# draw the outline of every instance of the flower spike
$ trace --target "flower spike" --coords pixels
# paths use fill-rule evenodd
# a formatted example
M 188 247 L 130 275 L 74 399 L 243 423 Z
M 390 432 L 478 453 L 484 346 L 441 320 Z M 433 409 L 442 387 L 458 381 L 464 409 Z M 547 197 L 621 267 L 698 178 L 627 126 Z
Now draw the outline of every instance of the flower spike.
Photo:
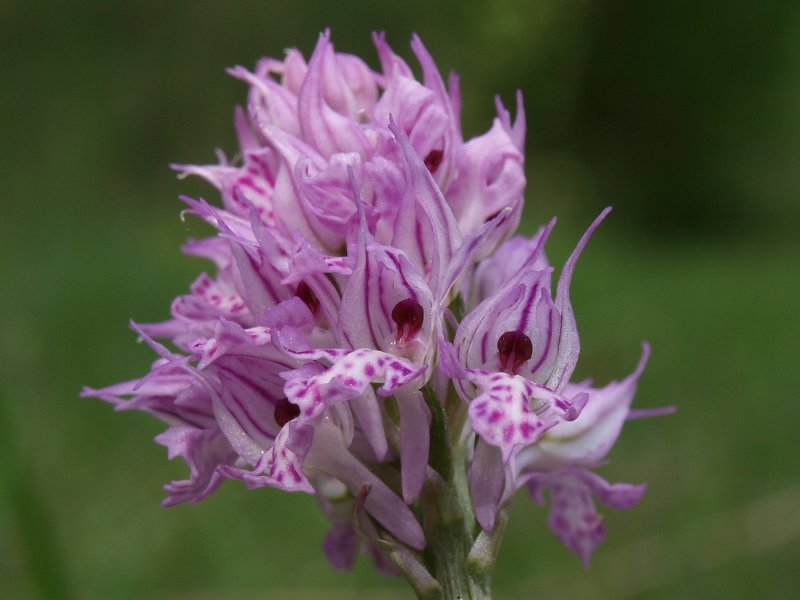
M 246 99 L 233 113 L 238 152 L 217 152 L 217 165 L 173 164 L 180 177 L 197 175 L 215 187 L 216 202 L 181 196 L 187 214 L 211 225 L 213 237 L 187 241 L 182 251 L 211 263 L 172 304 L 167 321 L 131 326 L 157 357 L 145 377 L 98 389 L 85 387 L 80 395 L 101 398 L 119 411 L 142 410 L 165 422 L 166 430 L 155 438 L 170 458 L 183 458 L 189 474 L 165 485 L 164 506 L 203 501 L 228 478 L 258 488 L 313 494 L 330 525 L 322 549 L 335 569 L 351 569 L 363 551 L 381 572 L 404 575 L 419 597 L 490 597 L 489 581 L 515 492 L 525 485 L 535 501 L 550 504 L 547 523 L 557 538 L 586 564 L 607 533 L 595 503 L 626 510 L 641 500 L 646 486 L 608 482 L 593 471 L 604 464 L 626 421 L 669 413 L 674 409 L 631 409 L 633 397 L 651 351 L 646 343 L 634 373 L 601 387 L 571 381 L 581 349 L 569 291 L 577 260 L 609 208 L 595 219 L 564 264 L 556 284 L 543 248 L 555 225 L 555 218 L 529 238 L 514 235 L 524 210 L 526 116 L 519 90 L 513 115 L 496 96 L 496 114 L 487 132 L 465 141 L 460 121 L 462 106 L 458 75 L 444 77 L 418 35 L 409 42 L 421 72 L 420 79 L 380 33 L 372 34 L 380 70 L 374 72 L 360 57 L 335 51 L 329 29 L 321 33 L 308 60 L 294 47 L 281 58 L 262 58 L 251 69 L 236 65 L 227 72 L 248 87 Z

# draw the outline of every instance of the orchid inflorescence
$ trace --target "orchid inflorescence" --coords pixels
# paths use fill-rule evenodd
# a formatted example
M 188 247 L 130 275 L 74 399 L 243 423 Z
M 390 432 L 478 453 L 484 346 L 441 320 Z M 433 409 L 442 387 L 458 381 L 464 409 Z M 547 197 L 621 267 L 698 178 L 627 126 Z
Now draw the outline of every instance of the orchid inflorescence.
M 335 53 L 328 31 L 322 34 L 307 64 L 299 50 L 288 50 L 284 60 L 261 59 L 253 72 L 238 66 L 229 72 L 249 85 L 247 108 L 234 113 L 241 158 L 208 166 L 175 165 L 180 174 L 202 176 L 220 191 L 223 208 L 186 197 L 187 211 L 217 228 L 217 237 L 187 243 L 184 252 L 213 261 L 217 275 L 202 274 L 172 305 L 170 321 L 132 327 L 160 355 L 145 378 L 83 393 L 128 409 L 148 411 L 170 425 L 156 440 L 189 465 L 189 479 L 167 483 L 165 505 L 198 502 L 213 493 L 224 479 L 315 495 L 332 526 L 323 544 L 333 567 L 349 570 L 363 547 L 380 570 L 403 573 L 420 597 L 488 597 L 491 572 L 514 493 L 523 486 L 542 504 L 549 489 L 549 525 L 558 538 L 586 563 L 606 534 L 594 500 L 616 509 L 633 507 L 643 495 L 644 485 L 610 484 L 591 470 L 602 464 L 631 411 L 629 406 L 649 353 L 646 344 L 640 364 L 629 377 L 601 388 L 570 381 L 580 350 L 569 290 L 577 258 L 608 209 L 594 221 L 564 265 L 553 293 L 544 247 L 555 219 L 531 238 L 513 237 L 523 208 L 525 118 L 519 93 L 514 120 L 498 98 L 496 117 L 489 132 L 464 142 L 460 127 L 460 97 L 456 75 L 445 84 L 427 50 L 415 35 L 410 45 L 423 71 L 421 83 L 380 34 L 373 35 L 382 72 L 375 72 L 356 56 Z M 173 350 L 154 340 L 169 339 Z

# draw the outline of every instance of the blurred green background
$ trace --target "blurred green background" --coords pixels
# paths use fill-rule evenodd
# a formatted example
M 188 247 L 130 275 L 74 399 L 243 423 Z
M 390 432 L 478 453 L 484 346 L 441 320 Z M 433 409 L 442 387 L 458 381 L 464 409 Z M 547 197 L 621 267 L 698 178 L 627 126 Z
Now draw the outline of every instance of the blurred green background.
M 127 328 L 128 318 L 153 322 L 167 317 L 169 304 L 206 265 L 177 251 L 184 238 L 206 232 L 195 222 L 180 223 L 178 193 L 214 196 L 200 181 L 176 181 L 168 162 L 212 163 L 215 146 L 233 153 L 232 106 L 245 101 L 245 87 L 223 70 L 296 45 L 308 54 L 322 28 L 331 25 L 337 49 L 360 54 L 377 67 L 368 33 L 383 28 L 397 51 L 412 60 L 406 41 L 417 31 L 443 69 L 462 74 L 465 134 L 474 135 L 489 128 L 495 91 L 511 104 L 515 88 L 524 90 L 529 124 L 526 233 L 556 213 L 560 218 L 548 254 L 559 265 L 596 212 L 610 203 L 617 208 L 592 240 L 576 272 L 573 296 L 584 346 L 578 375 L 602 383 L 630 372 L 645 338 L 655 349 L 635 402 L 641 407 L 678 404 L 676 416 L 630 423 L 602 473 L 612 481 L 650 482 L 644 502 L 627 513 L 606 512 L 609 536 L 587 571 L 549 534 L 544 510 L 519 496 L 496 575 L 496 598 L 800 598 L 800 460 L 798 395 L 800 166 L 800 4 L 792 1 L 705 3 L 692 2 L 467 0 L 440 2 L 206 2 L 6 2 L 0 5 L 0 83 L 1 170 L 5 186 L 0 235 L 0 596 L 100 598 L 409 598 L 402 581 L 374 575 L 364 559 L 350 575 L 331 571 L 319 551 L 325 525 L 311 497 L 248 490 L 232 481 L 201 505 L 161 509 L 162 484 L 185 471 L 151 440 L 164 426 L 143 414 L 116 414 L 100 401 L 77 399 L 81 385 L 102 386 L 143 374 L 154 356 Z

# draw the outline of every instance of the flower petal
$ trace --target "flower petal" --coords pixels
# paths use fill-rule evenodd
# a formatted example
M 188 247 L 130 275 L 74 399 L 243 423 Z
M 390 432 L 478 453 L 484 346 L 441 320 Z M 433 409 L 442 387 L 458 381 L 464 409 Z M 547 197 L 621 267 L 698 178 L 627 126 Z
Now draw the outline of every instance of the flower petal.
M 431 416 L 420 391 L 414 391 L 405 393 L 401 391 L 397 396 L 397 402 L 400 419 L 400 458 L 403 500 L 409 505 L 415 502 L 421 492 L 424 483 L 428 460 L 430 445 L 430 426 Z
M 468 370 L 468 380 L 480 388 L 480 393 L 470 402 L 469 413 L 473 428 L 486 442 L 500 448 L 504 462 L 511 460 L 513 452 L 521 446 L 529 445 L 540 439 L 546 431 L 557 424 L 561 418 L 573 416 L 575 407 L 572 402 L 550 390 L 532 383 L 523 377 L 485 371 Z M 562 412 L 561 417 L 557 416 L 557 412 Z
M 168 494 L 162 504 L 166 507 L 185 502 L 196 503 L 206 498 L 217 489 L 223 479 L 216 470 L 218 466 L 232 463 L 237 456 L 218 429 L 200 429 L 188 426 L 175 426 L 156 436 L 155 441 L 168 448 L 168 456 L 170 460 L 178 456 L 183 457 L 190 469 L 190 477 L 186 480 L 171 482 L 163 487 Z
M 426 274 L 435 296 L 440 297 L 441 280 L 453 254 L 461 243 L 461 236 L 451 209 L 445 200 L 440 189 L 419 156 L 410 145 L 405 134 L 393 123 L 390 128 L 396 139 L 406 164 L 407 186 L 395 226 L 392 245 L 404 251 L 421 272 Z
M 548 520 L 549 527 L 567 548 L 579 556 L 587 568 L 593 551 L 606 538 L 606 532 L 602 517 L 596 510 L 593 495 L 612 508 L 621 509 L 630 508 L 640 500 L 646 487 L 626 484 L 611 485 L 595 474 L 581 469 L 550 473 L 542 472 L 531 477 L 528 485 L 532 495 L 541 501 L 541 489 L 550 487 L 551 491 L 551 508 Z
M 569 290 L 574 269 L 578 259 L 593 233 L 611 210 L 609 206 L 596 218 L 581 238 L 578 244 L 566 262 L 558 282 L 555 303 L 555 308 L 561 317 L 559 345 L 554 367 L 551 374 L 546 383 L 547 387 L 560 391 L 569 380 L 575 367 L 580 349 L 577 327 L 569 295 Z
M 366 348 L 361 348 L 345 354 L 322 350 L 291 351 L 295 357 L 311 360 L 327 360 L 333 362 L 332 366 L 317 374 L 309 376 L 303 372 L 286 373 L 287 380 L 284 389 L 287 398 L 299 407 L 303 418 L 309 419 L 321 413 L 324 408 L 361 396 L 374 383 L 384 384 L 376 391 L 383 396 L 390 395 L 425 372 L 426 366 L 420 367 L 390 354 Z
M 496 244 L 516 230 L 522 212 L 523 192 L 526 182 L 523 165 L 523 158 L 499 120 L 495 119 L 491 130 L 482 136 L 474 138 L 459 148 L 457 156 L 458 177 L 454 181 L 447 194 L 447 199 L 459 224 L 460 230 L 464 235 L 487 221 L 501 210 L 509 207 L 514 215 L 497 234 Z
M 366 158 L 370 153 L 370 143 L 355 121 L 338 113 L 329 106 L 325 98 L 326 82 L 326 70 L 330 68 L 330 62 L 335 59 L 329 33 L 325 31 L 320 37 L 309 62 L 308 69 L 298 99 L 300 125 L 304 140 L 312 144 L 323 156 L 328 157 L 337 152 L 357 152 Z
M 402 251 L 376 243 L 366 229 L 366 222 L 361 218 L 357 246 L 356 265 L 343 292 L 338 324 L 338 334 L 351 348 L 368 347 L 407 357 L 420 364 L 428 352 L 437 317 L 435 312 L 433 295 L 425 279 Z M 398 330 L 400 326 L 393 317 L 395 309 L 399 303 L 408 300 L 416 303 L 422 312 L 422 323 L 413 335 L 404 335 Z
M 642 356 L 634 372 L 621 382 L 612 382 L 602 389 L 594 389 L 585 384 L 568 384 L 564 389 L 564 394 L 588 394 L 588 403 L 578 418 L 570 422 L 561 423 L 550 431 L 539 443 L 523 452 L 518 459 L 521 467 L 529 466 L 535 468 L 558 468 L 571 465 L 591 467 L 597 464 L 604 459 L 617 439 L 629 412 L 638 380 L 649 358 L 649 346 L 645 343 Z
M 473 459 L 469 469 L 469 488 L 476 519 L 484 531 L 491 532 L 494 528 L 500 501 L 506 484 L 505 469 L 501 453 L 498 448 L 480 439 L 476 443 Z

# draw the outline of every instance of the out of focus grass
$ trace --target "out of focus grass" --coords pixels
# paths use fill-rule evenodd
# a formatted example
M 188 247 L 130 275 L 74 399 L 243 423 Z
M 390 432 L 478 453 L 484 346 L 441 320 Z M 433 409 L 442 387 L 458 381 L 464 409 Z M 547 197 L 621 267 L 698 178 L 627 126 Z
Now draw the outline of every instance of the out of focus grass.
M 183 239 L 205 234 L 199 224 L 179 222 L 177 193 L 210 194 L 199 182 L 174 180 L 168 162 L 209 162 L 216 145 L 232 151 L 231 109 L 244 99 L 244 86 L 224 76 L 223 69 L 296 44 L 308 53 L 319 30 L 331 24 L 338 48 L 372 57 L 368 32 L 385 28 L 398 52 L 411 57 L 403 43 L 416 29 L 443 69 L 456 68 L 463 77 L 465 130 L 472 135 L 488 128 L 495 90 L 508 99 L 522 86 L 529 112 L 527 233 L 555 213 L 561 217 L 548 254 L 558 264 L 602 205 L 617 207 L 592 241 L 577 270 L 573 295 L 584 346 L 578 374 L 603 383 L 631 371 L 644 338 L 653 345 L 653 356 L 636 398 L 639 406 L 679 405 L 676 416 L 630 423 L 603 472 L 613 481 L 649 482 L 651 488 L 640 507 L 607 515 L 609 536 L 588 572 L 549 535 L 543 510 L 520 496 L 498 567 L 497 597 L 621 598 L 793 597 L 799 594 L 800 542 L 796 371 L 800 333 L 798 274 L 800 42 L 798 12 L 792 3 L 771 3 L 769 11 L 738 1 L 722 12 L 669 1 L 650 13 L 634 2 L 527 3 L 508 0 L 385 5 L 362 2 L 325 9 L 323 3 L 135 4 L 84 3 L 83 9 L 17 2 L 0 8 L 3 211 L 0 221 L 0 482 L 0 588 L 2 597 L 335 598 L 408 596 L 401 582 L 375 575 L 365 563 L 348 575 L 329 570 L 318 547 L 326 527 L 311 498 L 229 484 L 199 506 L 160 509 L 161 483 L 184 474 L 151 439 L 163 426 L 142 414 L 117 415 L 98 401 L 76 399 L 82 384 L 105 385 L 142 374 L 154 356 L 125 328 L 128 318 L 156 322 L 204 265 L 178 254 Z

